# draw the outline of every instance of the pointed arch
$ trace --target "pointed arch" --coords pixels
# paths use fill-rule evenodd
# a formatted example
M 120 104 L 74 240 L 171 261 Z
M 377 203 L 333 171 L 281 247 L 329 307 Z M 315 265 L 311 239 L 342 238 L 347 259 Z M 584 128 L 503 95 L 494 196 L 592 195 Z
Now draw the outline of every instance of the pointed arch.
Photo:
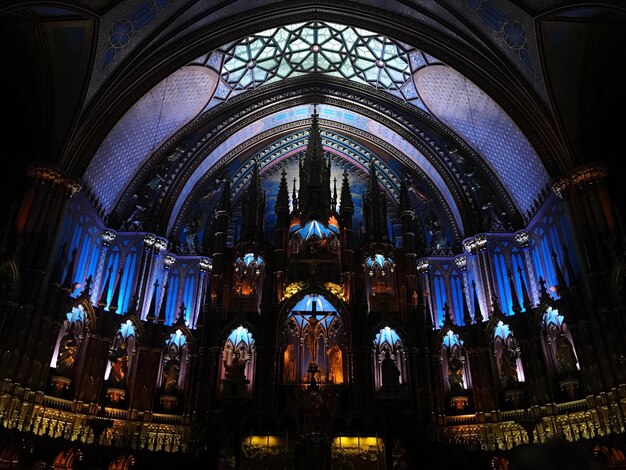
M 465 396 L 471 387 L 471 377 L 465 349 L 465 343 L 460 334 L 459 328 L 454 325 L 448 325 L 441 329 L 436 338 L 434 346 L 436 354 L 440 355 L 441 359 L 441 371 L 443 379 L 444 389 L 448 395 L 452 397 L 459 396 Z M 467 401 L 465 401 L 463 406 L 467 406 Z
M 256 348 L 255 331 L 249 322 L 232 322 L 222 332 L 222 353 L 220 358 L 219 377 L 219 393 L 224 396 L 242 398 L 248 396 L 254 388 L 255 384 L 256 360 Z
M 277 325 L 277 346 L 282 355 L 280 382 L 285 384 L 309 382 L 309 369 L 316 369 L 315 378 L 319 383 L 346 384 L 348 380 L 346 357 L 346 351 L 350 344 L 350 329 L 345 306 L 341 301 L 329 292 L 309 288 L 299 292 L 284 303 Z
M 402 340 L 407 336 L 402 332 L 398 333 L 398 330 L 391 325 L 384 324 L 384 326 L 380 325 L 374 329 L 375 332 L 372 344 L 374 386 L 377 391 L 384 385 L 408 384 L 408 370 L 406 352 L 406 341 Z M 392 364 L 396 368 L 398 375 L 397 379 L 393 381 L 393 374 L 389 374 L 390 368 L 393 372 Z
M 188 356 L 190 349 L 190 343 L 193 339 L 191 333 L 184 323 L 180 322 L 168 331 L 163 346 L 161 364 L 158 381 L 163 394 L 170 397 L 179 395 L 181 391 L 185 389 L 188 363 Z M 164 399 L 162 396 L 161 403 L 166 412 L 178 404 L 178 399 Z

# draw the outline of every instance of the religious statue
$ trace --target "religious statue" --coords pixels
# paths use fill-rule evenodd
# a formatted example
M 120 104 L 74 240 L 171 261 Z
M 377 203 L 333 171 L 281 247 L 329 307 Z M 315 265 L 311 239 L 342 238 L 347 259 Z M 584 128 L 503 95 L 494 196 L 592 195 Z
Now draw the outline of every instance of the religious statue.
M 230 367 L 227 368 L 226 375 L 226 379 L 237 380 L 246 380 L 245 371 L 245 366 L 248 359 L 246 351 L 243 349 L 239 349 L 234 353 Z
M 194 219 L 190 219 L 185 226 L 184 229 L 186 241 L 186 254 L 196 254 L 196 242 L 197 244 L 196 236 L 198 232 L 198 221 Z
M 438 250 L 442 250 L 449 247 L 449 243 L 446 237 L 444 231 L 444 227 L 440 223 L 435 214 L 431 210 L 431 217 L 427 222 L 427 226 L 429 233 L 431 236 L 431 240 L 430 244 L 432 249 Z
M 74 334 L 69 330 L 62 338 L 60 342 L 56 368 L 59 373 L 66 373 L 70 371 L 75 361 L 75 355 L 78 348 L 78 343 Z
M 163 390 L 166 395 L 174 395 L 178 389 L 178 383 L 180 372 L 180 361 L 176 350 L 173 346 L 169 351 L 166 360 L 164 371 L 164 386 Z
M 330 381 L 334 384 L 341 384 L 344 382 L 343 377 L 343 367 L 342 352 L 340 347 L 336 343 L 326 351 L 328 357 L 328 377 Z
M 556 338 L 556 358 L 562 373 L 570 377 L 574 376 L 577 371 L 577 361 L 572 345 L 563 332 Z
M 464 389 L 463 370 L 463 363 L 458 356 L 458 352 L 455 348 L 451 354 L 448 360 L 448 380 L 452 391 L 456 392 L 460 391 Z
M 504 387 L 507 387 L 519 382 L 517 366 L 517 355 L 514 350 L 507 346 L 506 345 L 500 356 L 500 364 L 501 380 Z
M 381 382 L 383 386 L 388 385 L 399 385 L 399 380 L 401 374 L 395 363 L 392 359 L 389 351 L 385 351 L 385 356 L 381 364 Z
M 406 458 L 406 449 L 402 445 L 399 439 L 396 437 L 392 451 L 392 470 L 408 470 L 409 467 Z
M 294 344 L 288 344 L 284 352 L 283 357 L 283 383 L 291 383 L 295 382 L 296 378 L 296 366 L 294 352 Z
M 111 370 L 109 380 L 114 383 L 120 384 L 124 384 L 128 367 L 128 361 L 127 342 L 122 341 L 117 348 L 110 353 L 109 360 L 111 363 Z
M 124 230 L 133 230 L 135 231 L 142 230 L 144 225 L 144 218 L 145 218 L 147 209 L 153 204 L 152 198 L 150 194 L 144 192 L 139 194 L 135 194 L 132 196 L 130 206 L 134 205 L 134 208 L 121 227 Z
M 232 363 L 233 359 L 233 353 L 232 346 L 230 342 L 227 342 L 223 351 L 222 358 L 223 356 L 223 361 L 225 369 L 228 370 Z
M 306 330 L 306 342 L 310 355 L 310 364 L 317 364 L 318 340 L 319 333 L 321 328 L 320 323 L 330 315 L 327 312 L 321 320 L 317 319 L 315 314 L 311 315 L 307 318 L 308 326 Z

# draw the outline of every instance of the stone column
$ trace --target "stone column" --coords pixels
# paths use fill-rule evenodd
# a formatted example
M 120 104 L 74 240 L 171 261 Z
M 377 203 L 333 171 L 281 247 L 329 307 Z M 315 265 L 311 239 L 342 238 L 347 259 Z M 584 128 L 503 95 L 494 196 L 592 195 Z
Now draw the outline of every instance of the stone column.
M 59 230 L 66 211 L 69 198 L 82 188 L 75 178 L 65 175 L 58 168 L 42 163 L 30 164 L 27 170 L 27 175 L 29 182 L 16 221 L 16 229 L 20 245 L 19 261 L 22 266 L 21 275 L 21 284 L 24 299 L 28 302 L 37 300 L 41 301 L 45 298 L 55 257 L 55 248 L 58 244 Z
M 621 255 L 624 241 L 611 206 L 606 183 L 607 170 L 599 164 L 591 164 L 578 168 L 553 182 L 553 188 L 556 194 L 565 200 L 568 217 L 575 241 L 578 257 L 581 261 L 585 288 L 592 303 L 599 307 L 608 307 L 610 297 L 608 292 L 610 271 L 615 257 Z

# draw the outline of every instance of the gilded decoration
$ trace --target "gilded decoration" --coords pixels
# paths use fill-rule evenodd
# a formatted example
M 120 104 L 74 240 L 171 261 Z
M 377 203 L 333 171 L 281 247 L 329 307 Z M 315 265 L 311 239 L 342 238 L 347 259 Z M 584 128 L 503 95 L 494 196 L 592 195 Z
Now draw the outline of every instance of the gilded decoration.
M 82 189 L 81 183 L 74 177 L 65 175 L 58 169 L 50 165 L 43 163 L 36 163 L 28 166 L 26 173 L 27 178 L 35 182 L 42 184 L 62 184 L 65 188 L 67 194 L 71 197 Z
M 282 299 L 280 299 L 284 301 L 292 297 L 307 287 L 308 287 L 308 284 L 304 282 L 296 282 L 289 284 L 285 289 L 285 293 Z
M 596 184 L 603 180 L 607 177 L 608 173 L 607 169 L 603 166 L 595 164 L 578 169 L 566 176 L 557 179 L 552 183 L 552 187 L 557 196 L 564 198 L 568 188 L 574 185 L 580 188 L 587 186 Z

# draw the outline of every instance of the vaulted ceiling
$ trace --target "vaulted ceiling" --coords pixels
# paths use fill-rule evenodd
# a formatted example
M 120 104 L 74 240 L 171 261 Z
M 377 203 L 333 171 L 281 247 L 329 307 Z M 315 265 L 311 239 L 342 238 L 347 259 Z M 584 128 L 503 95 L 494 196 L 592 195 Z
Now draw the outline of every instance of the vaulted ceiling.
M 423 226 L 434 218 L 444 224 L 452 245 L 477 232 L 522 228 L 546 195 L 551 179 L 586 161 L 605 160 L 616 150 L 615 124 L 606 114 L 626 102 L 620 82 L 625 67 L 623 6 L 609 2 L 561 8 L 554 2 L 490 0 L 442 1 L 419 4 L 411 2 L 264 2 L 226 1 L 217 3 L 158 0 L 102 2 L 17 2 L 0 10 L 3 64 L 11 73 L 2 76 L 6 110 L 12 121 L 6 128 L 6 151 L 14 156 L 9 171 L 11 193 L 19 195 L 18 177 L 26 161 L 46 160 L 81 178 L 94 203 L 111 226 L 123 229 L 139 205 L 144 215 L 143 228 L 176 239 L 190 217 L 201 218 L 210 213 L 221 181 L 231 179 L 235 203 L 247 182 L 253 162 L 258 160 L 270 200 L 282 168 L 293 176 L 298 154 L 304 149 L 314 108 L 319 114 L 324 148 L 332 154 L 334 178 L 347 171 L 357 197 L 371 159 L 394 208 L 401 182 L 408 185 Z

